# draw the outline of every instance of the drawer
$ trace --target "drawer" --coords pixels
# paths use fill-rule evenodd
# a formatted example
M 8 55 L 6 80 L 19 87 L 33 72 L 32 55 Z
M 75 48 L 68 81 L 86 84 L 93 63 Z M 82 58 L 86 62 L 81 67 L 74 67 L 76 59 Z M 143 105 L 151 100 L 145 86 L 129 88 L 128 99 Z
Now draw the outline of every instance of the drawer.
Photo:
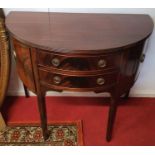
M 42 51 L 38 51 L 37 58 L 38 65 L 43 66 L 44 66 L 56 69 L 72 71 L 94 71 L 110 69 L 115 69 L 119 67 L 120 61 L 120 53 L 118 52 L 111 54 L 94 56 L 86 55 L 81 55 L 73 56 L 75 55 L 70 56 L 69 54 L 64 55 L 60 55 L 54 54 L 48 52 Z
M 53 73 L 51 72 L 40 68 L 39 71 L 39 75 L 41 82 L 42 83 L 46 85 L 55 86 L 62 89 L 67 88 L 89 88 L 106 87 L 111 86 L 115 84 L 117 80 L 117 76 L 118 74 L 119 73 L 115 72 L 104 74 L 94 75 L 80 76 L 76 75 L 78 76 L 73 75 L 61 74 Z

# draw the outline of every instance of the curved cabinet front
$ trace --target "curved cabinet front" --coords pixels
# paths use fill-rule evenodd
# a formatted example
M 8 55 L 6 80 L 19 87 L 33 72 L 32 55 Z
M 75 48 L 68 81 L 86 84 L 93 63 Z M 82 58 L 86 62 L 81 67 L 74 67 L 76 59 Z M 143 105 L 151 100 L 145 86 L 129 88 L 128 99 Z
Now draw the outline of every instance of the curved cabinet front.
M 32 91 L 36 93 L 36 86 L 34 74 L 34 69 L 32 63 L 33 59 L 31 56 L 31 50 L 34 52 L 37 58 L 36 60 L 38 72 L 39 72 L 38 76 L 40 80 L 41 85 L 49 90 L 57 90 L 61 91 L 65 90 L 78 91 L 91 91 L 98 92 L 108 91 L 110 87 L 117 90 L 120 96 L 127 92 L 131 88 L 134 83 L 136 74 L 140 61 L 142 54 L 144 44 L 145 40 L 142 41 L 130 47 L 113 52 L 102 53 L 94 56 L 90 55 L 82 55 L 56 54 L 51 51 L 43 51 L 39 49 L 33 48 L 14 39 L 13 41 L 14 45 L 15 53 L 15 57 L 17 65 L 17 69 L 20 77 L 26 87 Z M 103 85 L 100 86 L 95 84 L 97 79 L 95 78 L 103 77 L 105 81 Z M 62 78 L 60 84 L 54 84 L 52 80 L 53 76 L 60 77 Z M 56 62 L 52 62 L 53 59 L 57 59 Z

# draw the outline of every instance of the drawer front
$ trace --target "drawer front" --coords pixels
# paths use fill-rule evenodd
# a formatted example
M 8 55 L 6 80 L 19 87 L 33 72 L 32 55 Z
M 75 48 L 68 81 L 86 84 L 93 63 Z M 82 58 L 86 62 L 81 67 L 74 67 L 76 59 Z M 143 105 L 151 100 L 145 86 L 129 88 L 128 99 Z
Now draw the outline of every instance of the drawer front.
M 77 76 L 74 76 L 62 74 L 52 73 L 43 69 L 39 69 L 39 74 L 41 82 L 42 83 L 53 86 L 65 88 L 92 88 L 105 87 L 110 86 L 115 84 L 117 80 L 117 77 L 118 73 L 116 72 L 106 74 L 98 75 Z
M 58 55 L 50 53 L 43 51 L 38 51 L 37 59 L 38 63 L 40 66 L 44 66 L 56 69 L 74 71 L 94 71 L 110 69 L 115 69 L 119 67 L 120 59 L 120 54 L 119 52 L 117 53 L 105 55 L 93 56 L 87 55 L 89 56 L 80 56 Z

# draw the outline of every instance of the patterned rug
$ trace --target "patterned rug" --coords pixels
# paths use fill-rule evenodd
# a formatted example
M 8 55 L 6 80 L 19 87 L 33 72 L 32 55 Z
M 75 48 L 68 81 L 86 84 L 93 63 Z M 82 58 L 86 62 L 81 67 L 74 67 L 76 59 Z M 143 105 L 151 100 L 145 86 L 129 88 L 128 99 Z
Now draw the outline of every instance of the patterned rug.
M 48 126 L 48 130 L 50 131 L 50 135 L 48 139 L 45 142 L 42 135 L 42 131 L 39 125 L 35 124 L 31 125 L 33 124 L 9 124 L 9 126 L 4 130 L 0 132 L 0 146 L 78 146 L 83 145 L 82 122 L 81 124 L 81 121 L 76 121 L 78 122 L 68 122 L 50 123 Z

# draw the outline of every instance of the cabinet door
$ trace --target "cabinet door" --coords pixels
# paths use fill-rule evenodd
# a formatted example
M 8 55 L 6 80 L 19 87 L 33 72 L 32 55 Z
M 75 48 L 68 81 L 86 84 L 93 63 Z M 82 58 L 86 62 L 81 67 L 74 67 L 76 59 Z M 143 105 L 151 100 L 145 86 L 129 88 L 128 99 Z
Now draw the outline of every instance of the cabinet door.
M 36 92 L 34 80 L 34 76 L 33 71 L 31 60 L 30 52 L 30 48 L 26 46 L 14 39 L 13 38 L 14 51 L 14 55 L 16 62 L 17 70 L 18 74 L 20 77 L 25 86 L 29 89 L 34 92 Z

